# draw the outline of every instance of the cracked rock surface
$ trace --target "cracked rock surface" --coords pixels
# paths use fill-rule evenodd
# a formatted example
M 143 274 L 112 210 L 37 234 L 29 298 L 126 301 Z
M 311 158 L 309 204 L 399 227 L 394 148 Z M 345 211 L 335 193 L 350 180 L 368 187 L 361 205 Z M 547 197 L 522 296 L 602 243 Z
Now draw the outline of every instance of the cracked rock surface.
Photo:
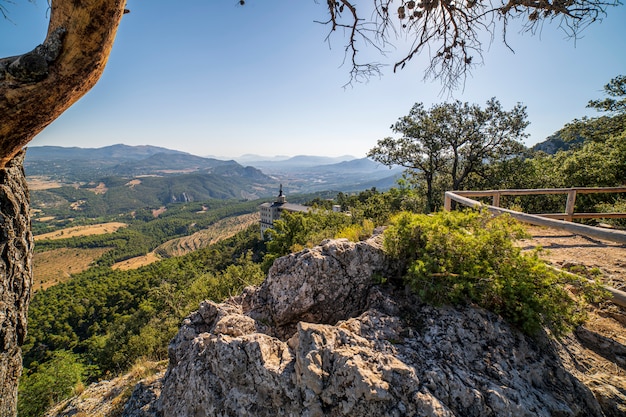
M 205 301 L 198 310 L 187 317 L 169 347 L 170 362 L 159 399 L 148 407 L 151 414 L 171 417 L 186 416 L 492 416 L 595 416 L 611 415 L 607 406 L 564 365 L 559 355 L 559 344 L 544 335 L 533 340 L 511 328 L 497 316 L 478 308 L 431 307 L 401 290 L 375 285 L 375 276 L 392 276 L 394 272 L 381 249 L 381 235 L 367 241 L 354 244 L 342 239 L 322 242 L 320 246 L 281 258 L 275 262 L 263 284 L 221 304 Z

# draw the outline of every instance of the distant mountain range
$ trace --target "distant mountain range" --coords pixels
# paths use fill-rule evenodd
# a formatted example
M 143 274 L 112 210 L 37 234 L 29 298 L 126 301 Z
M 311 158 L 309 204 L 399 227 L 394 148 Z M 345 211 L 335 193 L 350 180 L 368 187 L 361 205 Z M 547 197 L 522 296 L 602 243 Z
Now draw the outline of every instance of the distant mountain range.
M 131 146 L 118 144 L 101 148 L 68 148 L 52 146 L 33 147 L 28 148 L 25 163 L 25 168 L 27 175 L 45 175 L 59 177 L 72 181 L 92 180 L 103 176 L 118 175 L 126 176 L 179 174 L 195 172 L 214 173 L 219 172 L 219 175 L 234 176 L 250 176 L 267 180 L 260 171 L 255 172 L 245 168 L 233 160 L 227 161 L 210 158 L 204 158 L 187 153 L 154 146 Z
M 82 160 L 86 159 L 93 160 L 107 160 L 111 161 L 128 160 L 140 160 L 159 153 L 190 155 L 183 152 L 160 147 L 147 145 L 141 146 L 132 146 L 121 144 L 117 144 L 100 148 L 62 147 L 58 146 L 38 146 L 28 147 L 27 154 L 27 161 L 34 161 L 67 160 Z
M 244 164 L 253 166 L 262 169 L 268 169 L 272 171 L 287 171 L 326 165 L 330 165 L 352 160 L 356 159 L 352 156 L 348 155 L 337 157 L 316 156 L 306 155 L 299 155 L 291 157 L 276 156 L 268 159 L 255 155 L 245 155 L 238 158 L 233 158 L 238 162 Z
M 135 191 L 143 189 L 153 197 L 144 196 L 139 199 L 145 202 L 158 200 L 164 203 L 183 199 L 199 201 L 205 198 L 257 198 L 275 195 L 279 184 L 283 184 L 287 193 L 300 194 L 322 191 L 359 191 L 373 187 L 384 189 L 393 186 L 402 173 L 400 168 L 390 169 L 366 158 L 356 159 L 350 156 L 332 157 L 301 155 L 293 157 L 280 157 L 254 161 L 254 155 L 242 156 L 241 162 L 247 159 L 246 166 L 236 161 L 202 157 L 183 152 L 155 146 L 131 146 L 119 144 L 100 148 L 89 148 L 46 146 L 28 148 L 24 165 L 27 177 L 41 177 L 63 184 L 88 188 L 103 182 L 110 194 L 114 194 L 109 184 L 126 184 L 134 178 L 140 178 L 142 185 L 134 187 Z M 165 190 L 177 190 L 168 194 Z M 160 187 L 159 196 L 154 195 Z M 128 195 L 128 189 L 121 194 Z

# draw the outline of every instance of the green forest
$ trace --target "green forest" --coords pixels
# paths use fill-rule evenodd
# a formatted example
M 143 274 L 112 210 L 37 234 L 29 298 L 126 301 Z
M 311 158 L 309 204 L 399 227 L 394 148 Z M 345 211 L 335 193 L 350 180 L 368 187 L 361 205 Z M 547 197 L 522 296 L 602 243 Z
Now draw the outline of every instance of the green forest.
M 28 337 L 23 347 L 24 375 L 20 383 L 19 416 L 39 416 L 54 403 L 73 394 L 78 386 L 124 373 L 137 361 L 167 359 L 167 345 L 185 316 L 195 310 L 203 299 L 220 301 L 241 291 L 246 286 L 260 284 L 276 258 L 315 245 L 326 238 L 366 239 L 380 226 L 385 226 L 385 250 L 403 266 L 404 277 L 380 277 L 375 284 L 408 286 L 424 300 L 436 304 L 474 303 L 495 312 L 530 336 L 547 327 L 556 336 L 567 332 L 584 320 L 584 303 L 598 301 L 603 295 L 598 286 L 563 275 L 545 266 L 536 254 L 524 255 L 511 243 L 524 234 L 523 228 L 506 216 L 494 218 L 483 212 L 463 211 L 441 212 L 444 191 L 456 189 L 553 188 L 557 187 L 622 186 L 626 179 L 626 77 L 618 76 L 605 86 L 606 98 L 588 103 L 603 113 L 598 117 L 571 121 L 554 136 L 567 145 L 552 154 L 523 147 L 526 114 L 523 105 L 506 112 L 494 98 L 484 107 L 456 102 L 425 108 L 418 103 L 392 127 L 401 138 L 384 138 L 370 152 L 370 157 L 384 164 L 404 166 L 408 171 L 393 189 L 381 191 L 374 188 L 355 193 L 330 193 L 307 197 L 307 203 L 316 209 L 306 213 L 286 213 L 275 224 L 268 240 L 262 241 L 256 225 L 228 239 L 192 253 L 125 272 L 109 268 L 115 262 L 145 253 L 171 238 L 190 234 L 220 219 L 257 210 L 260 201 L 214 200 L 172 204 L 158 218 L 148 209 L 136 209 L 133 214 L 114 218 L 130 225 L 111 234 L 37 242 L 36 252 L 63 247 L 103 247 L 112 248 L 86 271 L 76 274 L 67 282 L 35 293 L 30 307 Z M 563 197 L 525 196 L 503 200 L 500 205 L 533 213 L 563 211 Z M 579 197 L 576 210 L 588 212 L 626 211 L 626 198 L 608 195 Z M 94 216 L 74 220 L 71 224 L 95 222 L 110 218 L 94 211 Z M 579 288 L 574 299 L 564 290 L 566 286 Z M 329 210 L 334 205 L 341 205 L 342 213 Z M 35 234 L 49 230 L 43 226 L 36 226 Z M 611 220 L 616 228 L 622 226 L 619 220 Z

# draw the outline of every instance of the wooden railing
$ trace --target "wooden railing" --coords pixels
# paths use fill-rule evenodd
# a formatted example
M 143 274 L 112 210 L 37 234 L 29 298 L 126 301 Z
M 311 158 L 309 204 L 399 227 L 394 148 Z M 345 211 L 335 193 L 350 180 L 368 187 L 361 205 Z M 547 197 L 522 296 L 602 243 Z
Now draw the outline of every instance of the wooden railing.
M 490 211 L 500 213 L 508 213 L 514 218 L 527 223 L 566 230 L 570 232 L 600 239 L 626 244 L 626 232 L 574 223 L 570 220 L 584 218 L 626 218 L 626 213 L 574 213 L 574 207 L 577 194 L 604 193 L 626 193 L 626 187 L 614 187 L 610 188 L 578 188 L 556 189 L 535 189 L 464 191 L 445 192 L 444 208 L 449 211 L 452 206 L 452 201 L 471 207 L 487 207 Z M 540 195 L 543 194 L 567 194 L 566 213 L 554 213 L 532 214 L 523 213 L 499 207 L 501 195 Z M 468 197 L 492 197 L 492 205 L 485 205 Z
M 567 195 L 565 213 L 554 213 L 536 214 L 543 217 L 571 221 L 574 219 L 593 218 L 626 218 L 626 213 L 575 213 L 574 211 L 577 194 L 617 193 L 626 193 L 626 187 L 590 187 L 586 188 L 580 187 L 573 187 L 571 188 L 531 189 L 516 189 L 494 190 L 472 191 L 454 191 L 453 193 L 457 195 L 469 197 L 492 197 L 492 206 L 496 207 L 500 207 L 501 196 L 539 195 L 558 194 L 563 194 Z M 444 204 L 446 210 L 450 210 L 451 206 L 451 198 L 446 197 Z
M 518 220 L 526 223 L 565 230 L 571 233 L 626 244 L 626 232 L 590 226 L 572 222 L 573 219 L 584 218 L 626 218 L 626 213 L 574 213 L 574 207 L 577 194 L 626 192 L 626 187 L 615 187 L 611 188 L 585 188 L 551 189 L 505 190 L 470 191 L 445 192 L 444 209 L 448 211 L 451 210 L 453 201 L 469 207 L 480 208 L 485 207 L 490 211 L 498 214 L 507 213 Z M 499 207 L 501 195 L 539 195 L 541 194 L 567 194 L 566 213 L 528 214 Z M 626 292 L 605 286 L 612 296 L 612 301 L 626 309 Z M 468 197 L 492 197 L 492 205 L 486 205 Z

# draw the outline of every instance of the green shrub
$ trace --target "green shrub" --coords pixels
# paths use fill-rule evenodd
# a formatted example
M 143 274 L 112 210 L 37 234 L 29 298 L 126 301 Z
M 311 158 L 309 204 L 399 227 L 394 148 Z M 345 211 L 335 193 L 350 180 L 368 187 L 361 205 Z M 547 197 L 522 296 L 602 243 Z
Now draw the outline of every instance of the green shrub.
M 493 217 L 487 212 L 466 211 L 462 212 L 441 212 L 429 215 L 404 212 L 392 217 L 392 224 L 385 232 L 385 250 L 405 264 L 405 281 L 423 300 L 437 305 L 448 304 L 473 303 L 499 314 L 509 322 L 529 335 L 535 333 L 545 326 L 557 336 L 570 330 L 584 319 L 583 301 L 584 295 L 594 293 L 595 286 L 554 270 L 540 260 L 537 253 L 523 254 L 513 241 L 524 236 L 524 228 L 508 216 Z M 581 289 L 581 297 L 576 298 L 567 290 L 566 286 L 575 286 Z
M 374 222 L 368 219 L 364 219 L 361 225 L 357 223 L 349 225 L 340 230 L 335 236 L 335 238 L 345 238 L 353 242 L 358 242 L 365 239 L 369 237 L 373 234 L 374 228 Z
M 600 203 L 596 205 L 596 210 L 601 213 L 612 213 L 610 212 L 618 213 L 616 212 L 622 213 L 626 212 L 626 199 L 622 198 L 618 198 L 614 203 Z M 626 219 L 622 218 L 611 219 L 607 218 L 602 220 L 602 221 L 620 229 L 626 229 Z
M 42 415 L 48 408 L 57 403 L 78 393 L 83 387 L 82 382 L 88 368 L 80 362 L 77 355 L 66 351 L 56 351 L 50 361 L 39 366 L 36 372 L 27 373 L 21 378 L 19 387 L 18 408 L 19 415 L 25 417 L 34 417 Z

